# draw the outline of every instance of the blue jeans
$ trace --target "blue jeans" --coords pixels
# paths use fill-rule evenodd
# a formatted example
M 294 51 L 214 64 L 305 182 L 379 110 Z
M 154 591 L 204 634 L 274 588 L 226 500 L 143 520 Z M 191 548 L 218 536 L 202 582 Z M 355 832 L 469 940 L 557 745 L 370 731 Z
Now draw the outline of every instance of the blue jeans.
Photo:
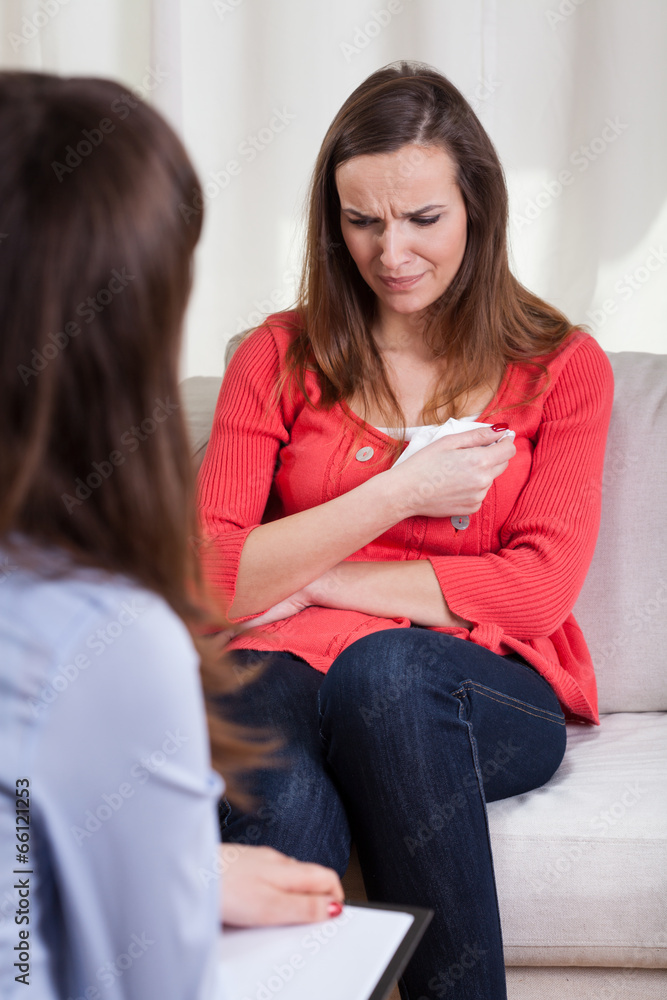
M 550 684 L 520 658 L 500 656 L 470 642 L 419 627 L 381 631 L 361 638 L 340 653 L 325 676 L 289 653 L 234 652 L 241 682 L 247 665 L 264 656 L 272 662 L 256 682 L 240 686 L 239 694 L 223 699 L 232 718 L 257 726 L 274 726 L 285 740 L 279 756 L 286 766 L 256 771 L 248 786 L 261 803 L 247 815 L 221 802 L 222 840 L 270 845 L 296 858 L 331 866 L 342 876 L 348 863 L 350 838 L 355 839 L 368 899 L 430 907 L 436 914 L 399 984 L 403 1000 L 433 1000 L 451 997 L 479 1000 L 502 1000 L 506 996 L 502 941 L 485 803 L 530 791 L 550 779 L 562 761 L 566 740 L 565 720 Z

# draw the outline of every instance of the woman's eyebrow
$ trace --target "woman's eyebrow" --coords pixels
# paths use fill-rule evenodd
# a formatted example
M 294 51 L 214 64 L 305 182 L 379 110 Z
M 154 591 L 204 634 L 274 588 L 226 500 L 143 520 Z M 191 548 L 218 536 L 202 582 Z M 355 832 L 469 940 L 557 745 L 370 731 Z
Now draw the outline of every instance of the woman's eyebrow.
M 447 206 L 442 205 L 428 205 L 419 209 L 402 213 L 401 214 L 400 218 L 407 218 L 422 214 L 435 209 L 442 209 Z M 360 217 L 371 217 L 353 208 L 340 206 L 342 211 L 356 215 Z
M 419 215 L 435 209 L 442 209 L 447 207 L 443 205 L 431 204 L 419 209 L 404 213 L 402 213 L 400 217 L 404 218 Z
M 341 209 L 344 213 L 357 216 L 358 218 L 369 219 L 376 219 L 377 217 L 368 215 L 355 209 L 351 208 L 342 207 Z

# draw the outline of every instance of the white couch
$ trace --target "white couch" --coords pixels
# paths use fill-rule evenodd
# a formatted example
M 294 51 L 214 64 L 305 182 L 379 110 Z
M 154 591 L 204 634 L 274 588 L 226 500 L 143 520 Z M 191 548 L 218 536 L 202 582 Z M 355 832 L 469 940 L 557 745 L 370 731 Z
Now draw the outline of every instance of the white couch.
M 568 724 L 568 747 L 561 768 L 545 786 L 530 793 L 491 804 L 488 809 L 503 929 L 510 1000 L 667 1000 L 667 673 L 665 659 L 667 624 L 667 355 L 609 353 L 616 377 L 615 401 L 605 462 L 602 523 L 593 563 L 574 611 L 592 651 L 598 677 L 601 726 Z M 196 462 L 200 462 L 207 445 L 220 378 L 191 378 L 181 384 Z M 345 878 L 348 895 L 364 894 L 355 864 Z

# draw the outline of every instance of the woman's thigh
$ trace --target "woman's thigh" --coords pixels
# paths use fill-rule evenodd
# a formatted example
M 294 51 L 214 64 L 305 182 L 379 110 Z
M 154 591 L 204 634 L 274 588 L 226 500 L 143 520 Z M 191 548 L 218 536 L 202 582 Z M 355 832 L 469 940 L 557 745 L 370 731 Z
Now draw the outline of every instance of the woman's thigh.
M 272 653 L 241 650 L 232 653 L 239 685 L 237 693 L 219 699 L 224 716 L 277 740 L 282 744 L 272 757 L 269 766 L 257 770 L 247 777 L 246 790 L 256 799 L 252 811 L 240 810 L 223 798 L 220 808 L 222 841 L 269 845 L 303 861 L 316 861 L 344 872 L 349 856 L 350 835 L 346 815 L 321 748 L 318 723 L 317 694 L 324 676 L 304 661 L 287 653 Z M 267 664 L 259 676 L 255 677 L 257 663 Z
M 566 738 L 565 721 L 553 689 L 537 671 L 518 658 L 500 656 L 468 641 L 421 628 L 377 632 L 356 641 L 339 655 L 327 675 L 319 692 L 324 742 L 330 742 L 334 726 L 339 743 L 343 738 L 368 745 L 379 767 L 394 747 L 397 760 L 430 774 L 434 782 L 452 764 L 451 755 L 457 734 L 466 734 L 473 750 L 476 771 L 487 802 L 507 797 L 538 787 L 551 777 L 563 758 Z

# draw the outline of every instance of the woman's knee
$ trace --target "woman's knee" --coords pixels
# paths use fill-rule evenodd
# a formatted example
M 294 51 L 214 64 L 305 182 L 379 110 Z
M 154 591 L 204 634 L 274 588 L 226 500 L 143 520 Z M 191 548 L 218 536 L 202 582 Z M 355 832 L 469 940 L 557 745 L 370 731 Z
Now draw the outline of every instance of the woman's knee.
M 442 640 L 450 637 L 420 629 L 405 628 L 401 629 L 386 629 L 366 635 L 352 643 L 335 658 L 328 674 L 346 677 L 357 684 L 395 681 L 406 676 L 416 677 L 424 666 L 442 660 L 443 654 Z
M 288 753 L 274 756 L 271 766 L 255 771 L 244 789 L 251 799 L 253 817 L 265 827 L 272 827 L 284 821 L 297 826 L 315 815 L 323 814 L 336 806 L 337 793 L 326 770 L 324 758 L 315 759 L 305 754 Z M 242 815 L 241 810 L 231 809 L 230 814 Z
M 243 811 L 223 800 L 220 811 L 222 841 L 271 846 L 300 860 L 317 862 L 344 871 L 348 860 L 350 836 L 348 823 L 343 803 L 322 756 L 314 757 L 304 754 L 287 754 L 275 760 L 275 766 L 254 773 L 252 785 L 247 789 L 254 799 L 251 811 Z
M 454 657 L 449 655 L 452 636 L 419 629 L 386 629 L 367 635 L 351 644 L 335 659 L 320 688 L 319 697 L 321 718 L 345 716 L 347 726 L 356 718 L 362 731 L 388 712 L 409 713 L 419 712 L 425 698 L 434 695 L 442 700 L 458 672 Z

